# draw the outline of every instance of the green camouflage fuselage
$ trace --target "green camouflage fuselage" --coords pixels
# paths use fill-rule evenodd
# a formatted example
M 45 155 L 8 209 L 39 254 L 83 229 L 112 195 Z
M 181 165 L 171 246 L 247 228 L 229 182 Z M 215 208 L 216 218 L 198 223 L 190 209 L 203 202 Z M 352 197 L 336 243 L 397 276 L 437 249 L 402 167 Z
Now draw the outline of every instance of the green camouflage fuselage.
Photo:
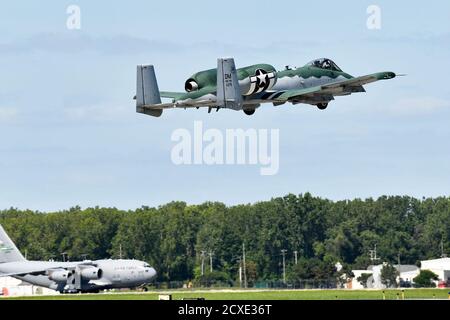
M 306 66 L 293 69 L 289 69 L 276 72 L 277 80 L 273 87 L 266 91 L 248 96 L 243 96 L 244 104 L 249 105 L 271 102 L 277 103 L 276 98 L 285 91 L 295 89 L 303 89 L 331 83 L 339 81 L 353 78 L 352 76 L 342 71 L 334 70 L 326 70 L 312 66 Z M 198 90 L 184 93 L 173 99 L 173 102 L 177 102 L 190 104 L 194 104 L 199 101 L 203 101 L 207 100 L 214 101 L 216 93 L 217 69 L 210 69 L 193 74 L 187 81 L 192 80 L 199 84 Z M 257 69 L 262 69 L 268 72 L 275 72 L 275 68 L 267 64 L 257 64 L 245 68 L 237 69 L 238 80 L 243 80 L 253 75 Z M 308 103 L 315 104 L 318 100 L 311 99 Z M 160 96 L 165 96 L 163 91 Z

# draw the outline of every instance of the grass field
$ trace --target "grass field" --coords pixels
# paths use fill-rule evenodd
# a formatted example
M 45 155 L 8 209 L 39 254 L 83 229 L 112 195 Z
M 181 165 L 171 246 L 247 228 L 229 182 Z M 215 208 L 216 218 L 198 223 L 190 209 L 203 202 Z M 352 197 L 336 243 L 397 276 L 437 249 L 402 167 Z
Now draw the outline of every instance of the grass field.
M 337 300 L 379 300 L 383 299 L 383 290 L 261 290 L 257 291 L 249 290 L 197 290 L 195 291 L 189 291 L 139 292 L 111 293 L 89 294 L 72 294 L 48 296 L 18 297 L 3 298 L 3 299 L 36 300 L 157 300 L 159 294 L 163 294 L 170 293 L 175 301 L 185 298 L 204 298 L 207 300 Z M 450 289 L 408 289 L 404 290 L 404 299 L 448 299 Z M 384 290 L 386 300 L 391 300 L 402 299 L 402 290 Z

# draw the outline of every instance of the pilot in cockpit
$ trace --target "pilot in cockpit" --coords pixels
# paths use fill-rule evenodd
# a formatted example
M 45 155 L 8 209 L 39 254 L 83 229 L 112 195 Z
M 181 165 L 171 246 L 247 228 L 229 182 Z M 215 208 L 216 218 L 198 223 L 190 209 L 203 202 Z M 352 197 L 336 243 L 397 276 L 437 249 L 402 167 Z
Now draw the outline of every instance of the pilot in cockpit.
M 325 59 L 322 64 L 322 68 L 326 69 L 330 69 L 331 68 L 331 64 L 329 60 Z

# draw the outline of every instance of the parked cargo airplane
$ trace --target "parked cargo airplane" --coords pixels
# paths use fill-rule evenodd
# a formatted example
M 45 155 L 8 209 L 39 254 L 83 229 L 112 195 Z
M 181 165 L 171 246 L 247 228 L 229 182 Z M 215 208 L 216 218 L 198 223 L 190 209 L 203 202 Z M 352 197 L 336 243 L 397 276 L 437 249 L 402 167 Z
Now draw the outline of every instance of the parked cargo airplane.
M 9 276 L 40 286 L 49 288 L 64 293 L 91 292 L 97 292 L 100 290 L 114 288 L 134 288 L 149 283 L 152 278 L 156 275 L 156 271 L 146 262 L 135 260 L 104 260 L 69 262 L 33 261 L 26 260 L 6 233 L 0 224 L 0 277 Z
M 236 69 L 233 58 L 219 58 L 217 68 L 198 72 L 187 79 L 185 83 L 185 92 L 175 92 L 159 91 L 153 65 L 137 65 L 136 112 L 158 117 L 161 115 L 164 109 L 173 108 L 208 107 L 208 113 L 214 108 L 218 111 L 221 107 L 236 110 L 243 110 L 245 114 L 252 115 L 261 103 L 272 103 L 275 107 L 289 102 L 295 104 L 303 103 L 317 106 L 321 110 L 326 109 L 329 103 L 336 96 L 348 95 L 359 92 L 365 92 L 363 85 L 380 80 L 392 79 L 397 75 L 392 72 L 381 72 L 358 77 L 354 77 L 343 71 L 331 59 L 323 58 L 314 60 L 302 67 L 293 69 L 288 67 L 282 71 L 278 71 L 270 64 L 258 64 Z M 161 98 L 171 98 L 173 102 L 161 103 Z

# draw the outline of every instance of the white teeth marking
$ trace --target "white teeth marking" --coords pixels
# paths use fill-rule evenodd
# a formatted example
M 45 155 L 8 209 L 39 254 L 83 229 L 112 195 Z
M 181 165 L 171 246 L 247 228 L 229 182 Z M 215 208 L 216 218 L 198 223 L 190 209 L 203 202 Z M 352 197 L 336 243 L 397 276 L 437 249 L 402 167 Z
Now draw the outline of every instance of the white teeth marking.
M 270 100 L 276 95 L 282 91 L 278 91 L 274 93 L 267 98 L 269 100 Z
M 278 78 L 277 82 L 272 88 L 272 90 L 282 90 L 297 89 L 303 87 L 305 88 L 314 86 L 319 85 L 327 84 L 331 82 L 330 79 L 334 82 L 342 80 L 348 80 L 344 76 L 340 75 L 336 78 L 332 79 L 326 76 L 323 76 L 319 78 L 315 77 L 305 78 L 296 75 L 292 77 L 287 76 L 280 78 Z

